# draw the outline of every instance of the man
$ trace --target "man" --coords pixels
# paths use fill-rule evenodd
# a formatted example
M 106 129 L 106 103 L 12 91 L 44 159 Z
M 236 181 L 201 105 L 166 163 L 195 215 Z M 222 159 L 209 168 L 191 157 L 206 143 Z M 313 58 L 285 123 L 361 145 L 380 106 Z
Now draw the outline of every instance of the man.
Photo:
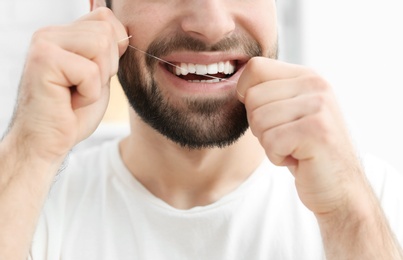
M 46 28 L 34 34 L 21 83 L 18 103 L 12 123 L 0 146 L 0 258 L 9 259 L 122 259 L 323 259 L 403 259 L 396 234 L 401 239 L 402 227 L 397 220 L 403 207 L 401 192 L 397 184 L 402 177 L 372 160 L 365 172 L 351 142 L 329 84 L 309 69 L 276 61 L 277 51 L 276 10 L 275 0 L 241 1 L 112 1 L 112 12 L 100 1 L 91 1 L 93 12 L 70 25 Z M 126 138 L 65 159 L 72 147 L 91 134 L 99 123 L 108 103 L 109 81 L 116 71 L 131 106 L 131 134 Z M 154 56 L 159 60 L 129 47 L 128 43 Z M 67 168 L 58 175 L 58 170 L 66 159 Z

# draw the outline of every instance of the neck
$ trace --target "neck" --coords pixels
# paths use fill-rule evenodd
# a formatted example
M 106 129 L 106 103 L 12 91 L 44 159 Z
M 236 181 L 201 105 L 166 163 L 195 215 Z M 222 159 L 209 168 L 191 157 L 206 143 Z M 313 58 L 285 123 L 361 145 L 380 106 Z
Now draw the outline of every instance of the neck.
M 211 204 L 238 187 L 243 182 L 247 179 L 261 162 L 264 157 L 264 151 L 257 140 L 252 134 L 250 130 L 233 145 L 223 148 L 214 148 L 195 150 L 190 150 L 180 146 L 161 135 L 137 118 L 133 120 L 131 135 L 121 142 L 120 148 L 124 162 L 135 178 L 154 195 L 174 207 L 184 209 Z

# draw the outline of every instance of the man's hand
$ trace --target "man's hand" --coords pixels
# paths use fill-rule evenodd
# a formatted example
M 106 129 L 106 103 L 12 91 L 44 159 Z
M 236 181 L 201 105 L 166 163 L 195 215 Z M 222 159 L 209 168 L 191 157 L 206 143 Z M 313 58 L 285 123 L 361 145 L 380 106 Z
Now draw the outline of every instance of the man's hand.
M 304 67 L 259 57 L 251 59 L 247 65 L 238 82 L 239 100 L 245 104 L 251 129 L 265 150 L 268 157 L 275 165 L 287 166 L 294 176 L 297 190 L 301 200 L 317 217 L 321 229 L 329 259 L 334 257 L 338 259 L 361 259 L 365 256 L 376 257 L 367 259 L 398 259 L 398 250 L 385 218 L 364 174 L 347 130 L 335 97 L 328 83 L 312 71 Z M 375 241 L 367 238 L 376 237 Z M 361 252 L 362 247 L 366 253 Z
M 117 42 L 127 36 L 124 26 L 118 21 L 110 10 L 106 8 L 99 8 L 70 25 L 43 28 L 34 34 L 29 51 L 20 87 L 17 109 L 14 117 L 9 135 L 18 136 L 20 142 L 42 156 L 50 159 L 65 155 L 73 146 L 91 134 L 99 124 L 106 109 L 109 98 L 109 80 L 117 72 L 119 58 L 127 47 L 128 41 Z
M 361 169 L 340 113 L 334 96 L 328 83 L 313 72 L 303 67 L 263 58 L 254 58 L 247 65 L 238 83 L 238 91 L 244 98 L 240 97 L 241 101 L 245 103 L 252 132 L 257 136 L 265 150 L 268 157 L 274 164 L 288 167 L 295 177 L 299 195 L 304 204 L 312 211 L 317 214 L 328 213 L 340 207 L 344 197 L 349 195 L 351 185 L 363 178 Z
M 48 28 L 40 30 L 34 35 L 29 52 L 20 87 L 18 101 L 12 124 L 9 131 L 0 144 L 0 259 L 26 259 L 39 215 L 53 179 L 64 157 L 74 145 L 92 133 L 98 125 L 106 109 L 109 97 L 109 80 L 117 71 L 119 58 L 127 47 L 128 42 L 122 41 L 127 35 L 124 26 L 117 20 L 109 9 L 99 8 L 81 19 L 69 25 Z

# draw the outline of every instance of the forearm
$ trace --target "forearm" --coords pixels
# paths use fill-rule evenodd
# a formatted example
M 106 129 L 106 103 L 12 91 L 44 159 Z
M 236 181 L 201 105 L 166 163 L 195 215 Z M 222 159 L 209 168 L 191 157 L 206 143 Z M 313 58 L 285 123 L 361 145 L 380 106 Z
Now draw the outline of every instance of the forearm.
M 365 192 L 360 193 L 361 195 L 357 196 L 356 201 L 359 201 L 358 207 L 354 207 L 347 208 L 337 214 L 333 213 L 328 215 L 317 215 L 318 220 L 321 230 L 327 258 L 328 260 L 339 259 L 380 259 L 397 260 L 403 259 L 401 248 L 389 226 L 388 222 L 373 192 L 367 187 Z
M 16 260 L 17 258 L 26 260 L 39 216 L 50 186 L 53 180 L 54 175 L 59 166 L 59 162 L 48 162 L 25 150 L 23 146 L 20 146 L 7 139 L 0 142 L 0 259 Z

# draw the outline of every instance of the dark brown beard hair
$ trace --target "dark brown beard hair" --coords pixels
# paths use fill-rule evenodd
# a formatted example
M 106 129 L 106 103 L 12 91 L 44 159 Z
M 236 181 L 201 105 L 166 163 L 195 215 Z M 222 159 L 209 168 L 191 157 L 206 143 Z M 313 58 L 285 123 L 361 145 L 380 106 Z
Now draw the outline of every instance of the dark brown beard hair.
M 197 149 L 217 147 L 221 148 L 235 143 L 245 132 L 249 128 L 244 105 L 237 100 L 235 92 L 225 98 L 209 99 L 196 99 L 190 97 L 182 100 L 184 105 L 180 107 L 175 106 L 161 91 L 162 82 L 157 83 L 153 76 L 158 61 L 148 56 L 141 58 L 142 55 L 129 48 L 121 58 L 118 76 L 122 87 L 131 106 L 145 123 L 149 125 L 165 137 L 178 144 L 189 149 Z M 209 45 L 186 34 L 182 34 L 178 32 L 178 34 L 167 37 L 162 36 L 154 40 L 145 52 L 157 57 L 161 57 L 178 50 L 201 52 L 212 51 L 236 51 L 250 57 L 263 56 L 262 49 L 258 43 L 245 35 L 232 35 L 213 45 Z M 267 56 L 276 58 L 277 48 L 273 48 L 273 53 Z

